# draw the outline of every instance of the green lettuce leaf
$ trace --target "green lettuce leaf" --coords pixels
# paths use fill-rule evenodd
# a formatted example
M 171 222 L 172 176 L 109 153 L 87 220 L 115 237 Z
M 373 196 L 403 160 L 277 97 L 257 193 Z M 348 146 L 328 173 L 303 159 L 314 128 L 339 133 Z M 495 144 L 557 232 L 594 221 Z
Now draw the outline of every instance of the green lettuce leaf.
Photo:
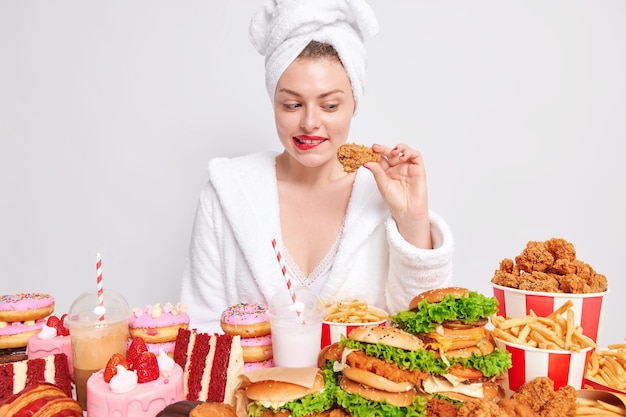
M 353 417 L 425 417 L 426 413 L 427 399 L 420 396 L 416 396 L 413 401 L 412 405 L 405 407 L 400 407 L 389 404 L 384 401 L 378 402 L 366 399 L 357 394 L 351 394 L 339 389 L 336 394 L 337 404 L 344 409 L 351 413 Z
M 413 334 L 427 333 L 435 330 L 436 326 L 446 320 L 452 321 L 459 320 L 465 323 L 471 323 L 483 318 L 489 317 L 497 312 L 498 302 L 495 297 L 487 297 L 477 292 L 471 291 L 459 299 L 455 299 L 451 294 L 445 296 L 441 302 L 437 303 L 430 303 L 425 299 L 419 302 L 417 309 L 401 311 L 397 315 L 390 316 L 391 322 L 406 331 Z
M 510 353 L 504 350 L 496 349 L 490 354 L 483 356 L 475 353 L 467 358 L 447 358 L 449 365 L 443 359 L 435 357 L 434 351 L 422 349 L 411 351 L 404 350 L 379 343 L 375 344 L 361 342 L 347 338 L 341 337 L 340 345 L 346 347 L 363 351 L 367 355 L 391 362 L 395 363 L 400 369 L 425 371 L 433 374 L 442 375 L 448 372 L 449 368 L 456 363 L 460 363 L 465 368 L 474 368 L 479 370 L 487 377 L 498 376 L 507 370 L 512 366 Z
M 318 393 L 308 395 L 300 399 L 285 403 L 280 409 L 286 409 L 290 411 L 292 417 L 303 417 L 313 413 L 319 413 L 331 409 L 336 403 L 335 393 L 338 389 L 338 376 L 332 371 L 332 362 L 328 362 L 321 371 L 324 379 L 324 390 Z M 248 409 L 248 417 L 259 417 L 263 411 L 269 409 L 256 402 L 250 402 Z

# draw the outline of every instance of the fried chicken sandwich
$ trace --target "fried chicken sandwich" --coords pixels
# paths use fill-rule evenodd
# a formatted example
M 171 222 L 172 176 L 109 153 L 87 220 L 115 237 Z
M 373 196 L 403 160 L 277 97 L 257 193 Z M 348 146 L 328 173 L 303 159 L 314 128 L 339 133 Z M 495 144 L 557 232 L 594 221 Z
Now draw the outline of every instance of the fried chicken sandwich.
M 377 415 L 383 416 L 408 415 L 422 415 L 426 408 L 426 399 L 420 395 L 417 389 L 427 374 L 419 370 L 417 363 L 411 359 L 413 352 L 422 350 L 423 342 L 417 337 L 397 328 L 387 327 L 360 327 L 352 330 L 347 338 L 343 338 L 338 344 L 343 347 L 340 360 L 335 362 L 334 371 L 341 371 L 338 384 L 339 388 L 336 393 L 337 404 L 354 417 Z
M 497 399 L 501 394 L 498 383 L 511 365 L 510 353 L 494 347 L 494 342 L 485 326 L 488 322 L 488 317 L 496 313 L 498 304 L 497 299 L 460 287 L 449 287 L 424 292 L 413 298 L 408 309 L 390 317 L 392 323 L 407 332 L 417 336 L 423 343 L 426 350 L 432 358 L 422 369 L 429 373 L 422 383 L 423 390 L 428 393 L 438 393 L 460 401 L 470 398 Z

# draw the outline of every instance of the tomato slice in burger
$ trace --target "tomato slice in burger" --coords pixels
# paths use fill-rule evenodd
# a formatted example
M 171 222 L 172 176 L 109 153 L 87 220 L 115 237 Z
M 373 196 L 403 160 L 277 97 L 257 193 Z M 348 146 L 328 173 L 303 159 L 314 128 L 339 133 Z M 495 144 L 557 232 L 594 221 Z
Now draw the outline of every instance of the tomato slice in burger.
M 479 379 L 483 377 L 483 373 L 479 370 L 474 368 L 465 368 L 459 363 L 455 363 L 448 371 L 449 373 L 457 377 L 465 379 Z

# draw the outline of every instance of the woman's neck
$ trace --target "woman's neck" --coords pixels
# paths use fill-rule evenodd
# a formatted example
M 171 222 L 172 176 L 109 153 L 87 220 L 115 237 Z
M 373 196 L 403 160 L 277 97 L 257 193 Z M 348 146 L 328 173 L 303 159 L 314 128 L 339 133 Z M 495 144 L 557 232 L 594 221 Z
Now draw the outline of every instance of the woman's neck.
M 276 166 L 277 180 L 303 184 L 304 185 L 323 185 L 346 178 L 349 174 L 345 173 L 341 165 L 338 161 L 331 160 L 317 167 L 307 167 L 299 163 L 286 152 L 284 152 L 276 157 Z

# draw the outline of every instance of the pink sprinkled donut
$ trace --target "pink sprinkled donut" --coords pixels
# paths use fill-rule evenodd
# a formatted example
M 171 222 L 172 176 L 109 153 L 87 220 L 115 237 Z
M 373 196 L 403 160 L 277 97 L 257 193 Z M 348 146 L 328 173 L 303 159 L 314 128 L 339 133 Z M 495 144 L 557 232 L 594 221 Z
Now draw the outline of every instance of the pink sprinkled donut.
M 270 333 L 270 326 L 269 319 L 267 315 L 268 306 L 264 304 L 254 303 L 240 303 L 230 307 L 222 312 L 220 319 L 220 324 L 223 331 L 228 334 L 234 335 L 238 335 L 242 337 L 256 337 L 266 335 Z
M 271 335 L 270 334 L 258 337 L 242 337 L 240 340 L 243 353 L 243 358 L 244 362 L 255 362 L 264 361 L 273 358 L 273 351 Z
M 54 310 L 54 299 L 51 295 L 38 293 L 18 293 L 20 294 L 2 295 L 0 298 L 0 321 L 9 322 L 21 322 L 41 319 L 51 314 Z
M 268 360 L 256 362 L 244 362 L 244 372 L 248 372 L 252 371 L 256 369 L 266 368 L 270 368 L 274 367 L 274 364 L 273 359 L 268 359 Z

